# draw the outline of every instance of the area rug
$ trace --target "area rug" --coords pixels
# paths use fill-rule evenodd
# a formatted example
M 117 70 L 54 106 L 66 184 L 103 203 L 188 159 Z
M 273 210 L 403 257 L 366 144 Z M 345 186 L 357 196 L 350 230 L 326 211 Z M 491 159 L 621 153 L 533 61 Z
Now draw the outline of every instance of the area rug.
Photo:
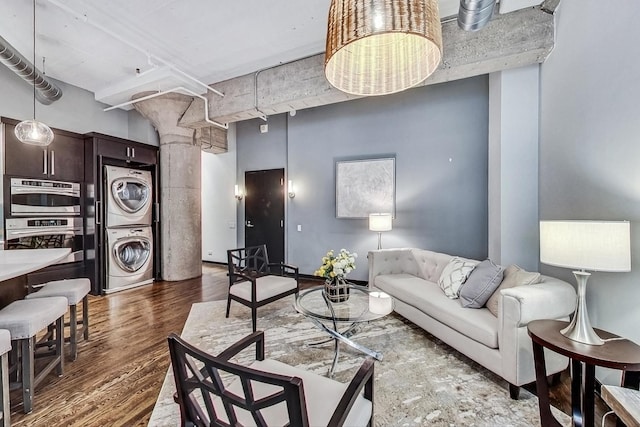
M 510 399 L 505 381 L 454 350 L 413 324 L 394 313 L 381 319 L 361 325 L 357 334 L 352 339 L 372 349 L 383 353 L 383 361 L 376 362 L 374 389 L 375 408 L 374 421 L 375 426 L 540 426 L 537 397 L 523 389 L 519 400 Z M 327 336 L 293 309 L 293 296 L 258 309 L 258 329 L 265 332 L 266 356 L 323 375 L 327 373 L 333 357 L 333 344 L 324 347 L 309 347 L 305 344 Z M 215 355 L 251 332 L 250 310 L 233 302 L 229 319 L 224 318 L 226 301 L 194 303 L 181 335 L 184 339 Z M 179 424 L 179 409 L 172 398 L 175 389 L 170 368 L 150 420 L 149 426 L 174 426 Z M 341 343 L 341 354 L 335 373 L 335 380 L 348 383 L 364 359 L 362 354 Z M 566 425 L 570 424 L 569 417 L 555 409 L 555 414 Z

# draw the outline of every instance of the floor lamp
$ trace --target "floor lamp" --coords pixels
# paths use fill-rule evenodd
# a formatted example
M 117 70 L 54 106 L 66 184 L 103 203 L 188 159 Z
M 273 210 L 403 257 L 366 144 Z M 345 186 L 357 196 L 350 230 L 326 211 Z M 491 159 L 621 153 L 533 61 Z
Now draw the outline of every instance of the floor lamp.
M 378 233 L 378 250 L 382 249 L 381 238 L 382 232 L 392 230 L 392 213 L 370 213 L 369 216 L 369 230 L 374 231 Z
M 630 247 L 630 223 L 625 221 L 540 221 L 540 261 L 545 264 L 560 267 L 576 269 L 573 273 L 576 278 L 578 286 L 577 293 L 577 305 L 571 323 L 560 332 L 571 340 L 591 345 L 601 345 L 605 342 L 594 332 L 587 313 L 586 294 L 586 286 L 590 273 L 585 270 L 608 272 L 627 272 L 631 270 Z

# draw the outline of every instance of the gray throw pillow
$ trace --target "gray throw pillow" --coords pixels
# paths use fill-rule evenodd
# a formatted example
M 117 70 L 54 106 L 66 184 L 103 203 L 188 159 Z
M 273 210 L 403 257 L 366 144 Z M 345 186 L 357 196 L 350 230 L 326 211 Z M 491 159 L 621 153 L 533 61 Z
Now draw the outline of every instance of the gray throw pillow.
M 478 264 L 472 272 L 460 290 L 459 296 L 463 307 L 470 308 L 479 308 L 483 307 L 489 298 L 500 285 L 503 279 L 504 268 L 495 264 L 489 259 Z

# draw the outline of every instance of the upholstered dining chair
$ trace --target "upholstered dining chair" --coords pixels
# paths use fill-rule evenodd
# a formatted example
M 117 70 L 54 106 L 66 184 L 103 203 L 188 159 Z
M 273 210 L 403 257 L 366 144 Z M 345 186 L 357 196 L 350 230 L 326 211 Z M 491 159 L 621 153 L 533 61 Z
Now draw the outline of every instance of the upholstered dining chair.
M 299 294 L 298 267 L 282 263 L 269 263 L 266 245 L 247 247 L 227 250 L 229 285 L 226 313 L 226 317 L 229 317 L 231 301 L 236 301 L 250 308 L 252 316 L 252 331 L 257 331 L 257 308 L 292 294 Z
M 348 385 L 277 361 L 264 358 L 264 333 L 259 331 L 247 336 L 216 356 L 209 355 L 183 340 L 175 334 L 169 335 L 168 340 L 176 387 L 174 399 L 180 406 L 182 426 L 257 426 L 261 427 L 288 426 L 372 426 L 374 362 L 372 358 L 366 358 Z M 255 343 L 255 361 L 246 366 L 234 363 L 229 360 Z

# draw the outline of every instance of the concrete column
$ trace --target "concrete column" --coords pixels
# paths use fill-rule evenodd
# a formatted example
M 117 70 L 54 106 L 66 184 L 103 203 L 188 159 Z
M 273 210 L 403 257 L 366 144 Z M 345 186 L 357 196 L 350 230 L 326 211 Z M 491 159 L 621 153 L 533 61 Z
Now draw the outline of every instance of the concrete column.
M 150 120 L 159 133 L 160 145 L 160 197 L 161 219 L 161 263 L 162 279 L 170 281 L 183 280 L 200 276 L 202 272 L 201 262 L 202 258 L 201 207 L 201 151 L 194 137 L 194 129 L 179 127 L 177 123 L 192 101 L 192 97 L 175 93 L 170 93 L 133 104 L 137 111 Z M 134 98 L 146 96 L 154 92 L 136 94 Z

